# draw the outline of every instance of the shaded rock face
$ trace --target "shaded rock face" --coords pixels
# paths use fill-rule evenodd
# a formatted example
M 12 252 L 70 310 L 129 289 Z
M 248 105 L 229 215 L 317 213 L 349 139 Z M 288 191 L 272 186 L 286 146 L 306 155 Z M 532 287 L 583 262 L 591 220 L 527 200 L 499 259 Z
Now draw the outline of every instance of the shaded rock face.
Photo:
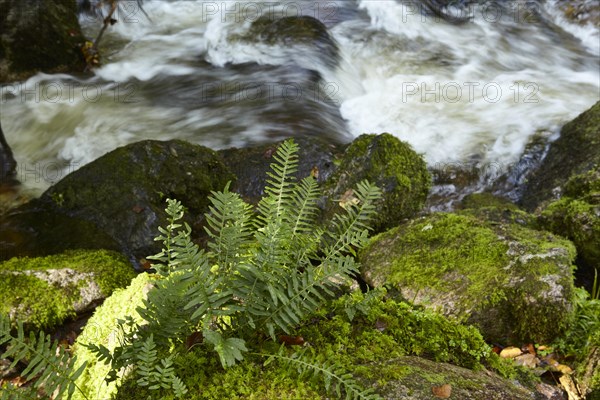
M 225 166 L 215 152 L 202 146 L 193 145 L 182 141 L 142 141 L 115 150 L 72 173 L 46 191 L 39 200 L 27 204 L 11 212 L 0 221 L 0 257 L 6 258 L 17 255 L 47 255 L 70 248 L 105 248 L 119 250 L 128 256 L 136 266 L 142 258 L 160 252 L 161 244 L 153 240 L 158 234 L 158 227 L 167 225 L 165 209 L 167 197 L 181 201 L 188 210 L 186 220 L 194 229 L 195 233 L 203 233 L 201 225 L 211 191 L 222 190 L 234 177 Z
M 362 276 L 372 286 L 390 285 L 398 289 L 404 298 L 478 326 L 487 340 L 500 343 L 549 342 L 564 331 L 572 315 L 574 290 L 572 274 L 575 251 L 572 244 L 547 232 L 535 231 L 513 223 L 482 220 L 472 215 L 446 214 L 439 213 L 414 220 L 373 238 L 360 256 Z
M 16 162 L 13 156 L 11 149 L 8 144 L 4 136 L 1 126 L 0 127 L 0 186 L 16 183 L 15 178 L 16 166 Z
M 47 257 L 33 258 L 15 258 L 0 264 L 0 312 L 7 313 L 12 319 L 21 321 L 29 329 L 51 329 L 71 318 L 91 310 L 100 303 L 116 289 L 127 286 L 135 274 L 129 263 L 121 254 L 104 250 L 96 251 L 88 251 L 78 250 Z
M 81 32 L 77 17 L 75 0 L 65 0 L 61 1 L 49 0 L 0 0 L 0 82 L 22 80 L 40 71 L 49 73 L 53 72 L 82 71 L 85 66 L 85 62 L 80 49 L 85 40 Z
M 563 126 L 559 139 L 552 143 L 548 152 L 539 169 L 530 175 L 520 202 L 526 209 L 532 210 L 543 203 L 557 198 L 561 195 L 564 186 L 572 176 L 583 173 L 596 168 L 600 165 L 600 101 L 590 109 L 581 114 L 577 118 Z
M 232 189 L 238 193 L 247 201 L 256 205 L 264 193 L 264 188 L 267 182 L 267 173 L 270 169 L 270 164 L 274 161 L 272 157 L 280 143 L 276 143 L 239 149 L 235 148 L 225 149 L 218 152 L 224 163 L 233 173 L 238 178 Z M 293 140 L 300 146 L 298 155 L 299 161 L 298 169 L 296 176 L 299 180 L 312 174 L 317 177 L 317 181 L 322 184 L 328 180 L 336 169 L 336 158 L 342 150 L 343 146 L 326 139 L 314 137 L 298 137 Z
M 562 198 L 549 204 L 540 214 L 539 221 L 541 226 L 557 234 L 567 237 L 574 242 L 578 253 L 578 264 L 580 268 L 579 275 L 588 275 L 593 279 L 593 270 L 600 264 L 600 168 L 595 168 L 586 173 L 574 176 L 564 185 Z
M 325 184 L 324 193 L 329 201 L 326 205 L 326 214 L 331 215 L 341 209 L 337 204 L 342 197 L 359 182 L 366 179 L 375 184 L 383 191 L 383 197 L 377 205 L 377 215 L 371 225 L 377 233 L 395 226 L 405 219 L 412 217 L 422 209 L 431 186 L 431 178 L 423 158 L 412 149 L 410 145 L 387 133 L 379 135 L 362 135 L 353 141 L 339 158 L 338 167 L 330 180 Z

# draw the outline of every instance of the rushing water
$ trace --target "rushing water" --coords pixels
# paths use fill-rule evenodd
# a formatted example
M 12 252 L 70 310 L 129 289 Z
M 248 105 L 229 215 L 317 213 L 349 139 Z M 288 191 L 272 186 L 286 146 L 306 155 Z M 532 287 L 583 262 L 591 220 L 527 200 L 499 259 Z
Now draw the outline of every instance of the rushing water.
M 130 2 L 117 13 L 118 23 L 108 28 L 103 41 L 104 64 L 91 75 L 79 76 L 38 74 L 27 81 L 2 86 L 2 126 L 19 164 L 19 177 L 31 190 L 42 190 L 69 172 L 117 147 L 137 140 L 179 138 L 216 148 L 246 145 L 293 135 L 324 135 L 341 142 L 363 133 L 391 132 L 412 145 L 434 167 L 447 163 L 484 166 L 492 164 L 507 169 L 522 157 L 527 144 L 534 136 L 551 139 L 560 126 L 594 104 L 600 98 L 600 38 L 597 26 L 569 24 L 555 2 L 492 2 L 445 10 L 470 21 L 455 25 L 423 12 L 419 2 L 386 0 L 302 1 L 259 2 L 241 1 L 146 0 L 144 7 L 151 22 Z M 274 19 L 302 14 L 322 20 L 339 47 L 339 60 L 316 46 L 283 41 L 273 44 L 241 40 L 258 16 Z M 80 16 L 86 35 L 94 38 L 101 24 L 98 19 Z

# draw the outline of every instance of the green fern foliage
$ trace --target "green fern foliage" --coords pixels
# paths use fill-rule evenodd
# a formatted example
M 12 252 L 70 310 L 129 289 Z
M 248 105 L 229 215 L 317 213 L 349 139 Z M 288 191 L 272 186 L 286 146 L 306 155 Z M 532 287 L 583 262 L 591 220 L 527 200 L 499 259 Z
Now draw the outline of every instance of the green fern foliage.
M 212 192 L 205 230 L 208 236 L 205 252 L 192 242 L 190 226 L 181 222 L 185 211 L 179 201 L 167 199 L 168 224 L 155 240 L 163 242 L 163 250 L 150 259 L 157 261 L 153 266 L 160 277 L 138 311 L 146 323 L 131 332 L 123 347 L 111 355 L 98 346 L 89 346 L 98 356 L 111 362 L 114 369 L 134 365 L 138 375 L 137 384 L 153 389 L 181 386 L 178 396 L 183 395 L 185 388 L 172 372 L 171 365 L 173 350 L 183 348 L 189 335 L 201 332 L 203 341 L 216 352 L 224 369 L 244 360 L 250 344 L 265 336 L 276 340 L 278 333 L 290 333 L 329 299 L 337 286 L 358 272 L 358 266 L 353 256 L 355 251 L 364 245 L 368 234 L 368 222 L 375 213 L 374 203 L 381 195 L 379 189 L 365 181 L 352 190 L 352 201 L 346 203 L 328 228 L 317 221 L 320 211 L 317 205 L 320 194 L 316 180 L 310 176 L 297 182 L 295 175 L 298 170 L 298 147 L 291 139 L 282 143 L 274 155 L 263 196 L 255 210 L 227 186 L 220 192 Z M 326 386 L 340 393 L 342 386 L 350 398 L 370 398 L 355 385 L 350 377 L 334 365 L 313 363 L 300 357 L 296 360 L 306 368 L 310 367 L 324 376 Z M 160 371 L 162 380 L 156 375 Z
M 76 389 L 80 391 L 75 382 L 87 366 L 84 362 L 79 368 L 75 369 L 76 357 L 71 358 L 69 354 L 46 334 L 40 331 L 38 335 L 32 332 L 26 337 L 22 323 L 17 324 L 16 336 L 12 334 L 11 322 L 8 316 L 0 313 L 0 346 L 5 346 L 7 350 L 0 354 L 0 358 L 12 360 L 10 368 L 14 368 L 17 364 L 22 363 L 27 365 L 20 375 L 23 379 L 33 382 L 31 390 L 18 389 L 11 386 L 4 388 L 0 391 L 0 399 L 21 398 L 38 398 L 38 392 L 47 397 L 61 398 L 64 394 L 67 399 L 71 398 Z

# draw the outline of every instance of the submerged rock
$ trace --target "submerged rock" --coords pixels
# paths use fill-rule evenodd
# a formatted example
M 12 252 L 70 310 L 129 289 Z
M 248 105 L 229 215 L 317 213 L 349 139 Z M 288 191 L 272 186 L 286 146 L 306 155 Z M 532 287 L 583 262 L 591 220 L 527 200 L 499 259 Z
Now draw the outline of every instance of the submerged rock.
M 127 286 L 135 275 L 131 266 L 123 256 L 114 252 L 102 250 L 98 251 L 70 251 L 54 256 L 34 258 L 16 258 L 0 263 L 0 312 L 8 314 L 12 319 L 22 321 L 27 328 L 47 330 L 54 328 L 66 320 L 91 310 L 100 303 L 116 289 Z
M 478 326 L 487 340 L 500 343 L 547 343 L 561 335 L 571 319 L 574 290 L 572 273 L 575 250 L 572 244 L 547 232 L 534 231 L 519 224 L 502 221 L 487 221 L 472 215 L 438 213 L 410 221 L 375 237 L 360 255 L 361 271 L 366 282 L 376 287 L 387 285 L 398 289 L 404 298 Z
M 48 73 L 74 71 L 82 71 L 86 65 L 81 49 L 85 41 L 78 21 L 75 1 L 35 0 L 26 1 L 20 0 L 0 0 L 0 82 L 22 80 L 40 71 Z
M 263 43 L 271 46 L 275 45 L 279 45 L 283 47 L 298 46 L 306 46 L 310 49 L 316 50 L 325 64 L 331 67 L 335 67 L 339 60 L 339 51 L 338 46 L 334 39 L 329 33 L 326 25 L 317 19 L 309 16 L 292 16 L 275 19 L 265 16 L 254 21 L 249 31 L 246 35 L 244 39 L 253 43 Z

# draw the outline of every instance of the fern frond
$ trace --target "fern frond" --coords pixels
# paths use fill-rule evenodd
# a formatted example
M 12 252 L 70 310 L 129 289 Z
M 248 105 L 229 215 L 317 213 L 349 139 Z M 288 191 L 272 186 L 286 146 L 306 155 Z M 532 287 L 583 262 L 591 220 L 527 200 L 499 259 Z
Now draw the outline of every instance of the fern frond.
M 332 227 L 326 236 L 325 253 L 325 257 L 328 259 L 337 255 L 349 253 L 354 254 L 355 249 L 364 246 L 368 237 L 369 222 L 376 213 L 375 201 L 381 197 L 381 193 L 380 189 L 366 181 L 362 181 L 357 184 L 356 191 L 354 190 L 355 202 L 349 202 L 345 208 L 346 212 L 342 214 L 336 214 L 332 222 Z
M 208 329 L 203 331 L 203 335 L 207 342 L 213 345 L 214 349 L 218 354 L 222 365 L 225 368 L 235 365 L 236 362 L 244 359 L 242 352 L 247 352 L 248 350 L 243 339 L 237 338 L 225 338 L 218 332 Z
M 168 389 L 172 389 L 178 398 L 187 393 L 187 389 L 181 380 L 175 375 L 173 365 L 173 354 L 159 361 L 155 344 L 151 334 L 144 342 L 136 354 L 137 362 L 137 366 L 136 371 L 138 378 L 137 382 L 139 386 L 146 386 L 151 390 Z
M 48 395 L 55 393 L 57 398 L 65 394 L 69 400 L 77 389 L 86 398 L 84 394 L 75 382 L 86 367 L 86 362 L 75 370 L 76 357 L 71 358 L 68 353 L 47 335 L 41 331 L 37 337 L 32 331 L 26 339 L 22 323 L 18 321 L 16 337 L 11 334 L 11 323 L 8 315 L 0 314 L 0 345 L 6 345 L 6 352 L 0 354 L 0 358 L 13 359 L 10 368 L 12 368 L 22 361 L 28 365 L 19 375 L 29 381 L 33 380 L 33 388 L 44 391 Z
M 343 367 L 332 361 L 320 362 L 314 357 L 307 356 L 307 347 L 289 356 L 285 348 L 282 344 L 277 354 L 255 354 L 268 358 L 265 363 L 265 366 L 277 359 L 285 369 L 292 373 L 301 377 L 305 377 L 311 379 L 322 379 L 327 392 L 334 393 L 339 398 L 343 397 L 348 400 L 358 399 L 369 400 L 382 400 L 382 397 L 375 393 L 372 388 L 366 389 L 361 388 L 351 374 L 345 371 Z
M 229 192 L 229 182 L 222 192 L 212 192 L 212 196 L 209 199 L 212 205 L 208 208 L 210 212 L 206 215 L 208 225 L 205 229 L 210 239 L 208 243 L 208 247 L 211 251 L 209 255 L 213 264 L 218 265 L 222 274 L 227 274 L 233 266 L 242 261 L 245 254 L 244 249 L 250 242 L 251 234 L 251 227 L 252 207 L 248 204 L 244 202 L 238 194 Z

